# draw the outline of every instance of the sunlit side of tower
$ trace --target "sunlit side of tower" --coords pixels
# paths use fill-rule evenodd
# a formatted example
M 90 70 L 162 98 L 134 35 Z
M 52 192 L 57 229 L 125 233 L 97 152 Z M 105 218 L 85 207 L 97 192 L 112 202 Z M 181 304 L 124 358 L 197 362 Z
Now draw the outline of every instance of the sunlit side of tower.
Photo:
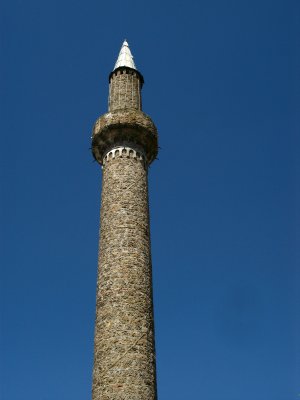
M 94 350 L 93 393 L 93 400 L 157 400 L 156 385 L 156 373 L 152 289 L 152 275 L 150 243 L 148 192 L 148 166 L 156 158 L 158 149 L 156 128 L 149 116 L 142 112 L 141 97 L 141 90 L 144 81 L 141 73 L 137 70 L 127 42 L 124 41 L 116 64 L 109 77 L 109 111 L 96 121 L 93 131 L 92 142 L 93 156 L 103 168 L 103 177 L 101 203 L 100 233 Z

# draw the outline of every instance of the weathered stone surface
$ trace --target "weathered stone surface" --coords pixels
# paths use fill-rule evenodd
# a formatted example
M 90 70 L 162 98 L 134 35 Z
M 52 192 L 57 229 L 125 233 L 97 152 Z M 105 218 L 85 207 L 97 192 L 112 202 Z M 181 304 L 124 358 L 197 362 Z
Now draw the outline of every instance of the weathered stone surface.
M 131 108 L 141 110 L 141 88 L 143 83 L 143 79 L 140 73 L 133 69 L 125 67 L 120 67 L 112 73 L 110 77 L 109 96 L 109 110 L 110 112 L 121 109 L 127 108 Z
M 150 400 L 156 399 L 156 389 L 154 335 L 151 270 L 147 177 L 147 168 L 143 160 L 118 156 L 104 163 L 101 214 L 101 233 L 97 298 L 97 310 L 95 336 L 95 367 L 94 371 L 93 400 L 111 399 Z

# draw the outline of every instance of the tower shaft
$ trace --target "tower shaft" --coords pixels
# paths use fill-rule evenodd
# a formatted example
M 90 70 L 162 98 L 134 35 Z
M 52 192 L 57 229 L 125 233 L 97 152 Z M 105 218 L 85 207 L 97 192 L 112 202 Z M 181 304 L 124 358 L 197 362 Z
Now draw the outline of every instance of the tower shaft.
M 95 347 L 95 360 L 93 390 L 93 399 L 112 399 L 149 400 L 156 397 L 154 335 L 149 227 L 147 176 L 147 170 L 143 156 L 128 147 L 114 150 L 108 153 L 105 159 L 103 169 L 102 203 L 101 208 L 101 235 L 96 316 Z
M 141 89 L 144 77 L 136 70 L 127 42 L 124 42 L 114 71 L 110 74 L 109 111 L 97 120 L 94 127 L 92 141 L 92 149 L 95 159 L 102 165 L 103 177 L 101 203 L 100 234 L 96 304 L 96 316 L 94 350 L 93 391 L 93 400 L 157 400 L 152 287 L 152 274 L 150 240 L 148 193 L 148 166 L 157 155 L 157 131 L 151 119 L 141 111 Z

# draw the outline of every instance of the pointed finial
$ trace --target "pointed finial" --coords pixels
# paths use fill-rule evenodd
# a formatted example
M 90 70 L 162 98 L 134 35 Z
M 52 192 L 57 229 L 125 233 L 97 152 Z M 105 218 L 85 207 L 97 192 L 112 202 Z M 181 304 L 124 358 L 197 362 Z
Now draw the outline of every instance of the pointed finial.
M 136 68 L 127 40 L 125 39 L 122 45 L 118 58 L 114 67 L 114 70 L 120 67 L 124 67 L 122 66 L 128 67 L 133 69 L 137 69 Z

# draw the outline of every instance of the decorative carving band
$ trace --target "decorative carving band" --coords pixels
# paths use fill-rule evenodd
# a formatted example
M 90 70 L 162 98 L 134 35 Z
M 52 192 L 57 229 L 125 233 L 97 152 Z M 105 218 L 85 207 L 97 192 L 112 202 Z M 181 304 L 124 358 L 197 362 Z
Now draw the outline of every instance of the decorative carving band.
M 143 153 L 144 152 L 139 151 L 127 146 L 119 146 L 112 149 L 105 154 L 103 158 L 103 165 L 105 165 L 105 163 L 118 157 L 123 158 L 131 158 L 145 162 L 145 157 Z

